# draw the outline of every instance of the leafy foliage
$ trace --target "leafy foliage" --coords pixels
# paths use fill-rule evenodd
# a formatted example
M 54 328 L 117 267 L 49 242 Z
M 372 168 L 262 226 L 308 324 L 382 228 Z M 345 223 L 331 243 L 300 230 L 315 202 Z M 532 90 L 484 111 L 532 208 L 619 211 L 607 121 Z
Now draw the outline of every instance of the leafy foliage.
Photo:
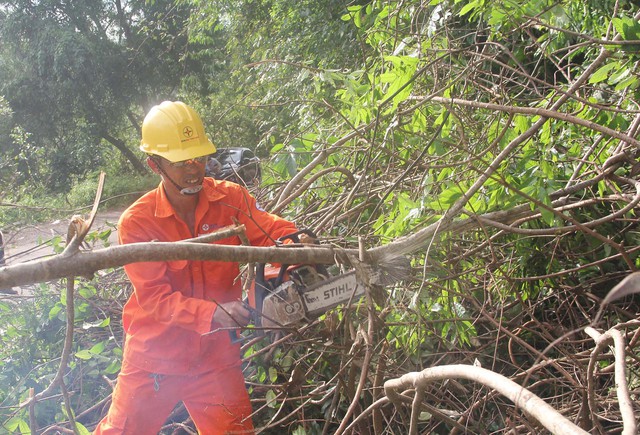
M 0 301 L 3 322 L 0 367 L 0 401 L 2 408 L 0 419 L 3 428 L 10 433 L 30 433 L 28 411 L 14 406 L 28 399 L 30 392 L 44 390 L 52 380 L 57 368 L 65 334 L 66 302 L 64 289 L 45 284 L 32 288 L 33 297 L 16 301 Z M 76 339 L 73 358 L 65 375 L 65 381 L 70 389 L 79 392 L 74 399 L 76 409 L 87 409 L 93 407 L 95 398 L 109 394 L 109 389 L 102 379 L 103 376 L 113 376 L 120 369 L 121 349 L 121 328 L 118 321 L 121 306 L 113 306 L 112 299 L 121 292 L 122 273 L 118 273 L 119 279 L 111 282 L 111 289 L 106 285 L 109 274 L 102 275 L 100 291 L 89 282 L 79 281 L 77 285 L 75 309 Z M 38 403 L 36 417 L 36 426 L 43 428 L 68 420 L 64 409 L 57 400 L 47 399 Z M 94 420 L 105 410 L 99 409 L 85 416 Z

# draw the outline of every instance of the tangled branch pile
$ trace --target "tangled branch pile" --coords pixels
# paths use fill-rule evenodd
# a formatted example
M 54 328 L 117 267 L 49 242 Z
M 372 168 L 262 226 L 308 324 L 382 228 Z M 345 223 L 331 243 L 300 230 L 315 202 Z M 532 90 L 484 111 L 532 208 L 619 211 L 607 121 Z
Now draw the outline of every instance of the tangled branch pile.
M 372 314 L 364 304 L 353 310 L 341 310 L 278 343 L 277 357 L 260 362 L 278 373 L 278 387 L 268 386 L 264 408 L 272 411 L 267 427 L 317 426 L 322 432 L 391 433 L 409 425 L 410 418 L 383 401 L 383 381 L 446 363 L 478 365 L 503 375 L 535 393 L 577 425 L 596 434 L 622 430 L 621 412 L 639 413 L 636 404 L 618 404 L 612 354 L 594 352 L 595 342 L 585 333 L 609 289 L 637 267 L 638 143 L 636 136 L 640 118 L 633 91 L 619 84 L 626 33 L 599 40 L 580 32 L 562 31 L 557 13 L 579 30 L 572 7 L 532 16 L 523 7 L 518 25 L 506 25 L 498 31 L 480 18 L 467 28 L 454 18 L 444 19 L 435 8 L 405 10 L 397 6 L 390 32 L 405 43 L 411 33 L 415 56 L 391 56 L 368 72 L 370 79 L 389 83 L 375 113 L 343 136 L 324 143 L 313 142 L 306 166 L 285 188 L 270 195 L 275 211 L 289 205 L 306 225 L 330 234 L 328 242 L 357 248 L 358 238 L 382 260 L 405 254 L 411 255 L 414 274 L 401 285 L 389 288 L 387 300 Z M 449 380 L 425 387 L 413 409 L 415 425 L 424 433 L 534 433 L 541 428 L 501 395 L 478 384 Z M 602 331 L 619 330 L 626 339 L 621 363 L 627 362 L 626 381 L 635 399 L 638 393 L 638 304 L 631 297 L 607 308 L 604 320 L 596 326 Z M 328 105 L 328 111 L 365 110 L 365 97 L 345 92 L 339 106 Z M 520 39 L 528 39 L 531 57 L 512 51 Z M 368 40 L 389 41 L 369 27 Z M 425 26 L 445 23 L 435 34 L 427 34 Z M 353 423 L 351 419 L 367 410 L 369 416 Z M 379 18 L 383 13 L 366 11 Z

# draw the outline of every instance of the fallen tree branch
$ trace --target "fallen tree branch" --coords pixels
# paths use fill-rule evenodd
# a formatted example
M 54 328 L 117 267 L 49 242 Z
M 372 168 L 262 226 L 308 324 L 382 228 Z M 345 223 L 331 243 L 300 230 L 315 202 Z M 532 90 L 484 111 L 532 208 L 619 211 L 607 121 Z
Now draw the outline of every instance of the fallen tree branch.
M 87 252 L 78 252 L 66 257 L 58 255 L 49 258 L 20 263 L 0 268 L 0 288 L 43 282 L 62 278 L 73 274 L 90 277 L 97 271 L 117 267 L 138 262 L 169 261 L 187 259 L 186 260 L 244 262 L 275 262 L 287 264 L 309 263 L 324 264 L 331 264 L 345 253 L 356 253 L 358 250 L 346 250 L 322 247 L 309 247 L 303 248 L 292 245 L 284 247 L 254 247 L 223 245 L 213 245 L 184 242 L 145 242 L 110 247 Z
M 205 243 L 236 235 L 243 230 L 238 227 L 226 227 L 216 236 L 210 235 L 178 242 L 155 242 L 137 243 L 87 251 L 78 251 L 43 259 L 0 267 L 0 289 L 63 278 L 72 275 L 90 277 L 99 270 L 118 267 L 136 262 L 168 261 L 185 259 L 194 260 L 225 261 L 247 263 L 255 262 L 265 263 L 274 262 L 286 264 L 298 264 L 302 263 L 317 264 L 349 263 L 348 255 L 358 256 L 358 249 L 345 249 L 325 246 L 291 245 L 272 247 L 258 247 L 223 245 L 212 245 Z M 492 212 L 464 219 L 449 219 L 438 221 L 420 230 L 411 236 L 400 238 L 386 245 L 375 247 L 366 251 L 366 258 L 368 263 L 383 265 L 401 256 L 417 252 L 424 248 L 425 244 L 439 233 L 450 231 L 463 232 L 480 226 L 479 221 L 489 226 L 493 224 L 506 225 L 536 214 L 527 203 L 505 211 Z M 556 234 L 573 232 L 576 226 L 556 227 Z M 553 201 L 552 206 L 557 207 L 566 205 L 568 199 L 564 198 Z M 585 188 L 576 186 L 557 193 L 566 195 L 576 189 Z
M 345 175 L 352 186 L 356 183 L 355 177 L 348 169 L 341 167 L 328 167 L 314 174 L 308 179 L 286 198 L 280 200 L 275 208 L 270 211 L 273 213 L 278 214 L 290 203 L 304 192 L 315 182 L 320 178 L 327 174 L 332 174 L 336 172 L 339 172 Z
M 429 100 L 445 104 L 451 104 L 481 109 L 485 109 L 513 114 L 522 114 L 560 120 L 584 127 L 603 134 L 603 135 L 614 138 L 634 146 L 640 149 L 640 141 L 629 135 L 596 123 L 570 114 L 537 107 L 528 107 L 512 106 L 476 101 L 472 101 L 455 98 L 448 98 L 433 96 L 427 97 Z M 422 97 L 411 97 L 416 100 Z
M 603 350 L 613 342 L 614 346 L 615 364 L 615 377 L 616 391 L 623 422 L 623 428 L 622 435 L 633 435 L 637 434 L 637 427 L 633 405 L 630 396 L 626 376 L 626 366 L 625 341 L 621 332 L 617 328 L 612 328 L 602 334 L 591 327 L 586 327 L 585 331 L 590 337 L 594 339 L 596 346 L 593 351 L 590 359 L 587 373 L 588 389 L 588 401 L 592 417 L 595 423 L 597 413 L 596 404 L 594 398 L 594 381 L 593 377 L 597 363 L 598 357 Z
M 334 434 L 338 435 L 343 434 L 352 416 L 356 414 L 356 410 L 360 407 L 360 398 L 369 374 L 369 368 L 373 355 L 375 334 L 377 333 L 375 326 L 376 316 L 372 285 L 371 283 L 365 282 L 365 289 L 368 321 L 366 333 L 363 328 L 361 332 L 363 339 L 365 352 L 362 364 L 362 368 L 356 389 L 351 402 L 345 414 L 339 427 Z M 360 261 L 364 261 L 365 252 L 362 239 L 360 239 Z M 363 275 L 367 275 L 367 273 L 360 272 Z
M 517 407 L 540 423 L 553 434 L 572 435 L 587 435 L 588 433 L 574 424 L 540 398 L 526 389 L 502 375 L 480 367 L 469 365 L 448 365 L 429 368 L 419 372 L 407 373 L 399 378 L 386 381 L 384 385 L 385 392 L 390 401 L 399 409 L 402 405 L 401 392 L 408 389 L 424 390 L 428 384 L 436 381 L 453 378 L 461 378 L 478 382 L 495 390 L 511 400 Z M 415 421 L 412 417 L 409 433 L 413 435 L 418 433 Z M 413 401 L 413 413 L 419 410 L 420 402 Z

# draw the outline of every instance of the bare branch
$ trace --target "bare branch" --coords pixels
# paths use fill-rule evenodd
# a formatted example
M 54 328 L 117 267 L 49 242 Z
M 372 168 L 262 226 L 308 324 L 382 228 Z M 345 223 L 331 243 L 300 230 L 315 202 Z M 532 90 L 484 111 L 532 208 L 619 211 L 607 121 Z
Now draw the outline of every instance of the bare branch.
M 609 330 L 602 334 L 591 327 L 586 327 L 585 332 L 595 341 L 596 345 L 590 358 L 587 376 L 589 387 L 589 402 L 594 420 L 597 413 L 596 404 L 594 399 L 593 388 L 593 375 L 596 365 L 597 357 L 612 341 L 614 345 L 615 365 L 615 376 L 616 388 L 620 409 L 624 424 L 622 435 L 633 435 L 637 434 L 637 428 L 636 419 L 633 407 L 633 403 L 630 398 L 628 384 L 626 378 L 627 374 L 626 365 L 626 354 L 625 350 L 626 346 L 624 338 L 621 332 L 616 327 Z
M 481 383 L 497 391 L 511 400 L 519 408 L 539 422 L 553 434 L 572 435 L 587 435 L 588 433 L 574 424 L 537 396 L 509 379 L 499 374 L 480 367 L 469 365 L 449 365 L 445 366 L 427 368 L 421 372 L 415 372 L 406 374 L 397 379 L 392 379 L 385 382 L 384 387 L 386 395 L 397 407 L 401 406 L 400 392 L 409 389 L 423 390 L 429 384 L 435 381 L 453 378 L 459 378 L 466 379 Z M 417 434 L 417 428 L 412 424 L 409 434 Z M 414 413 L 417 408 L 418 403 L 414 408 Z

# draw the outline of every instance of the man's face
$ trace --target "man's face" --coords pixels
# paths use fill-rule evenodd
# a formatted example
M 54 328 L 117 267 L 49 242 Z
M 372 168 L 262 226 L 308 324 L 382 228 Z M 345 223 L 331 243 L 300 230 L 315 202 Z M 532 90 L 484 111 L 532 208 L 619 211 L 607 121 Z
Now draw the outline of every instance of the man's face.
M 174 182 L 183 188 L 193 188 L 201 185 L 205 174 L 205 165 L 207 160 L 207 156 L 205 156 L 178 162 L 172 162 L 161 157 L 154 160 L 161 169 L 160 174 L 161 176 L 163 171 Z M 172 183 L 165 183 L 165 185 L 171 184 L 173 188 Z

